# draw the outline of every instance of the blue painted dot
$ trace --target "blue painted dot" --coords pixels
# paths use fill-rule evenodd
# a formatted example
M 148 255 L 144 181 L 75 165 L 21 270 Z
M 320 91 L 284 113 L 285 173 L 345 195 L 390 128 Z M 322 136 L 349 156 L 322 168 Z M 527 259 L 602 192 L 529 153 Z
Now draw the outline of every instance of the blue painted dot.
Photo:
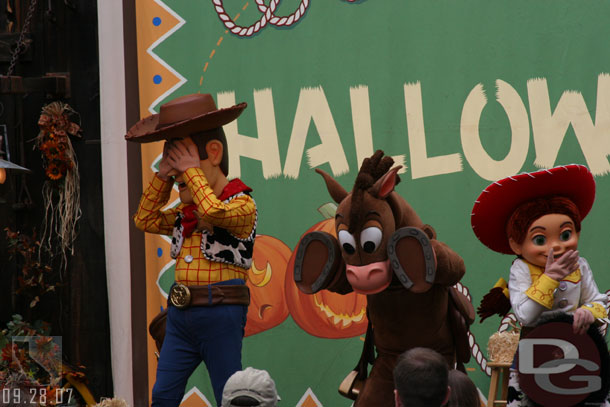
M 160 25 L 162 21 L 161 18 L 157 17 L 154 17 L 152 21 L 154 26 L 158 26 Z
M 157 256 L 160 257 L 161 257 L 163 253 L 163 249 L 162 248 L 158 248 L 157 251 Z
M 153 82 L 156 84 L 160 84 L 162 82 L 162 78 L 161 75 L 155 75 L 153 78 Z

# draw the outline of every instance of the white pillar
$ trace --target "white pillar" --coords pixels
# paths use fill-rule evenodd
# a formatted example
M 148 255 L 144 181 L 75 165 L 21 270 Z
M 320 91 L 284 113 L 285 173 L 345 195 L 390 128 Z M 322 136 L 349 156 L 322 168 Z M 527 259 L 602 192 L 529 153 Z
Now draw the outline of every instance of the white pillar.
M 124 138 L 126 130 L 125 81 L 123 25 L 123 5 L 121 0 L 98 0 L 98 18 L 101 130 L 101 144 L 104 230 L 111 341 L 111 355 L 114 396 L 125 399 L 130 406 L 134 406 L 133 394 L 132 359 L 131 305 L 129 225 L 130 217 L 128 203 L 127 164 L 127 147 Z

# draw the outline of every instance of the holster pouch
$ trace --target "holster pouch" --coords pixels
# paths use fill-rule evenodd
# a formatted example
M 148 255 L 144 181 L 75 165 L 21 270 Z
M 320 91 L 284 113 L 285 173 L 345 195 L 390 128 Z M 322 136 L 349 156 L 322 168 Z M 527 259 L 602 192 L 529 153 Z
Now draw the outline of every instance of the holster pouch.
M 369 319 L 362 353 L 359 361 L 355 368 L 345 377 L 340 385 L 338 390 L 341 395 L 352 400 L 356 400 L 356 399 L 364 387 L 368 374 L 368 365 L 373 363 L 375 359 L 373 335 L 372 325 Z
M 151 336 L 155 342 L 158 352 L 161 352 L 161 347 L 163 343 L 166 330 L 167 310 L 168 309 L 164 309 L 154 318 L 149 325 L 149 332 Z
M 344 378 L 340 385 L 338 390 L 341 395 L 352 400 L 356 400 L 362 389 L 363 389 L 366 378 L 362 379 L 359 379 L 358 372 L 357 370 L 353 370 Z

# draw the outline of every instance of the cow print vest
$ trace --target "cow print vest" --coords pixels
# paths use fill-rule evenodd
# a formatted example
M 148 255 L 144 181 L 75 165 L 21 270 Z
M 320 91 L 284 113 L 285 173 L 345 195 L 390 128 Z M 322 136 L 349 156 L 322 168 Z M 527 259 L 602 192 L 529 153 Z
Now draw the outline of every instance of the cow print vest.
M 237 237 L 232 234 L 226 229 L 214 226 L 212 234 L 207 230 L 202 230 L 201 250 L 205 258 L 211 261 L 231 264 L 246 269 L 251 267 L 253 253 L 253 249 L 256 233 L 258 211 L 256 211 L 254 226 L 251 233 L 247 238 L 243 239 Z M 170 256 L 175 259 L 180 252 L 184 238 L 183 235 L 183 227 L 180 222 L 184 217 L 183 213 L 178 213 L 175 224 L 172 237 L 172 243 L 170 251 Z M 227 203 L 239 196 L 246 195 L 242 192 L 225 199 L 222 203 Z

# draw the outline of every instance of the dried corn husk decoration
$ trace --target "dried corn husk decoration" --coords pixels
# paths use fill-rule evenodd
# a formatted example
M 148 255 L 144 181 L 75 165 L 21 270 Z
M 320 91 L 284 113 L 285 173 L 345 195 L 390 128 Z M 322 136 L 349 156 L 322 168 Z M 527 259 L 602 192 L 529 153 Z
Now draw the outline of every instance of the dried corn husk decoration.
M 512 362 L 519 343 L 520 335 L 520 329 L 511 323 L 513 330 L 510 331 L 496 332 L 489 337 L 488 348 L 488 354 L 490 362 L 501 363 L 510 363 Z
M 73 244 L 77 234 L 77 222 L 81 216 L 80 199 L 80 181 L 77 160 L 69 136 L 79 136 L 80 126 L 69 119 L 77 113 L 69 105 L 61 102 L 53 102 L 43 107 L 38 123 L 40 131 L 35 140 L 35 145 L 42 153 L 43 166 L 47 178 L 42 189 L 45 211 L 41 237 L 41 248 L 53 257 L 57 254 L 61 255 L 61 269 L 65 270 L 67 263 L 67 253 L 73 254 Z M 53 251 L 54 242 L 57 241 L 58 247 Z

